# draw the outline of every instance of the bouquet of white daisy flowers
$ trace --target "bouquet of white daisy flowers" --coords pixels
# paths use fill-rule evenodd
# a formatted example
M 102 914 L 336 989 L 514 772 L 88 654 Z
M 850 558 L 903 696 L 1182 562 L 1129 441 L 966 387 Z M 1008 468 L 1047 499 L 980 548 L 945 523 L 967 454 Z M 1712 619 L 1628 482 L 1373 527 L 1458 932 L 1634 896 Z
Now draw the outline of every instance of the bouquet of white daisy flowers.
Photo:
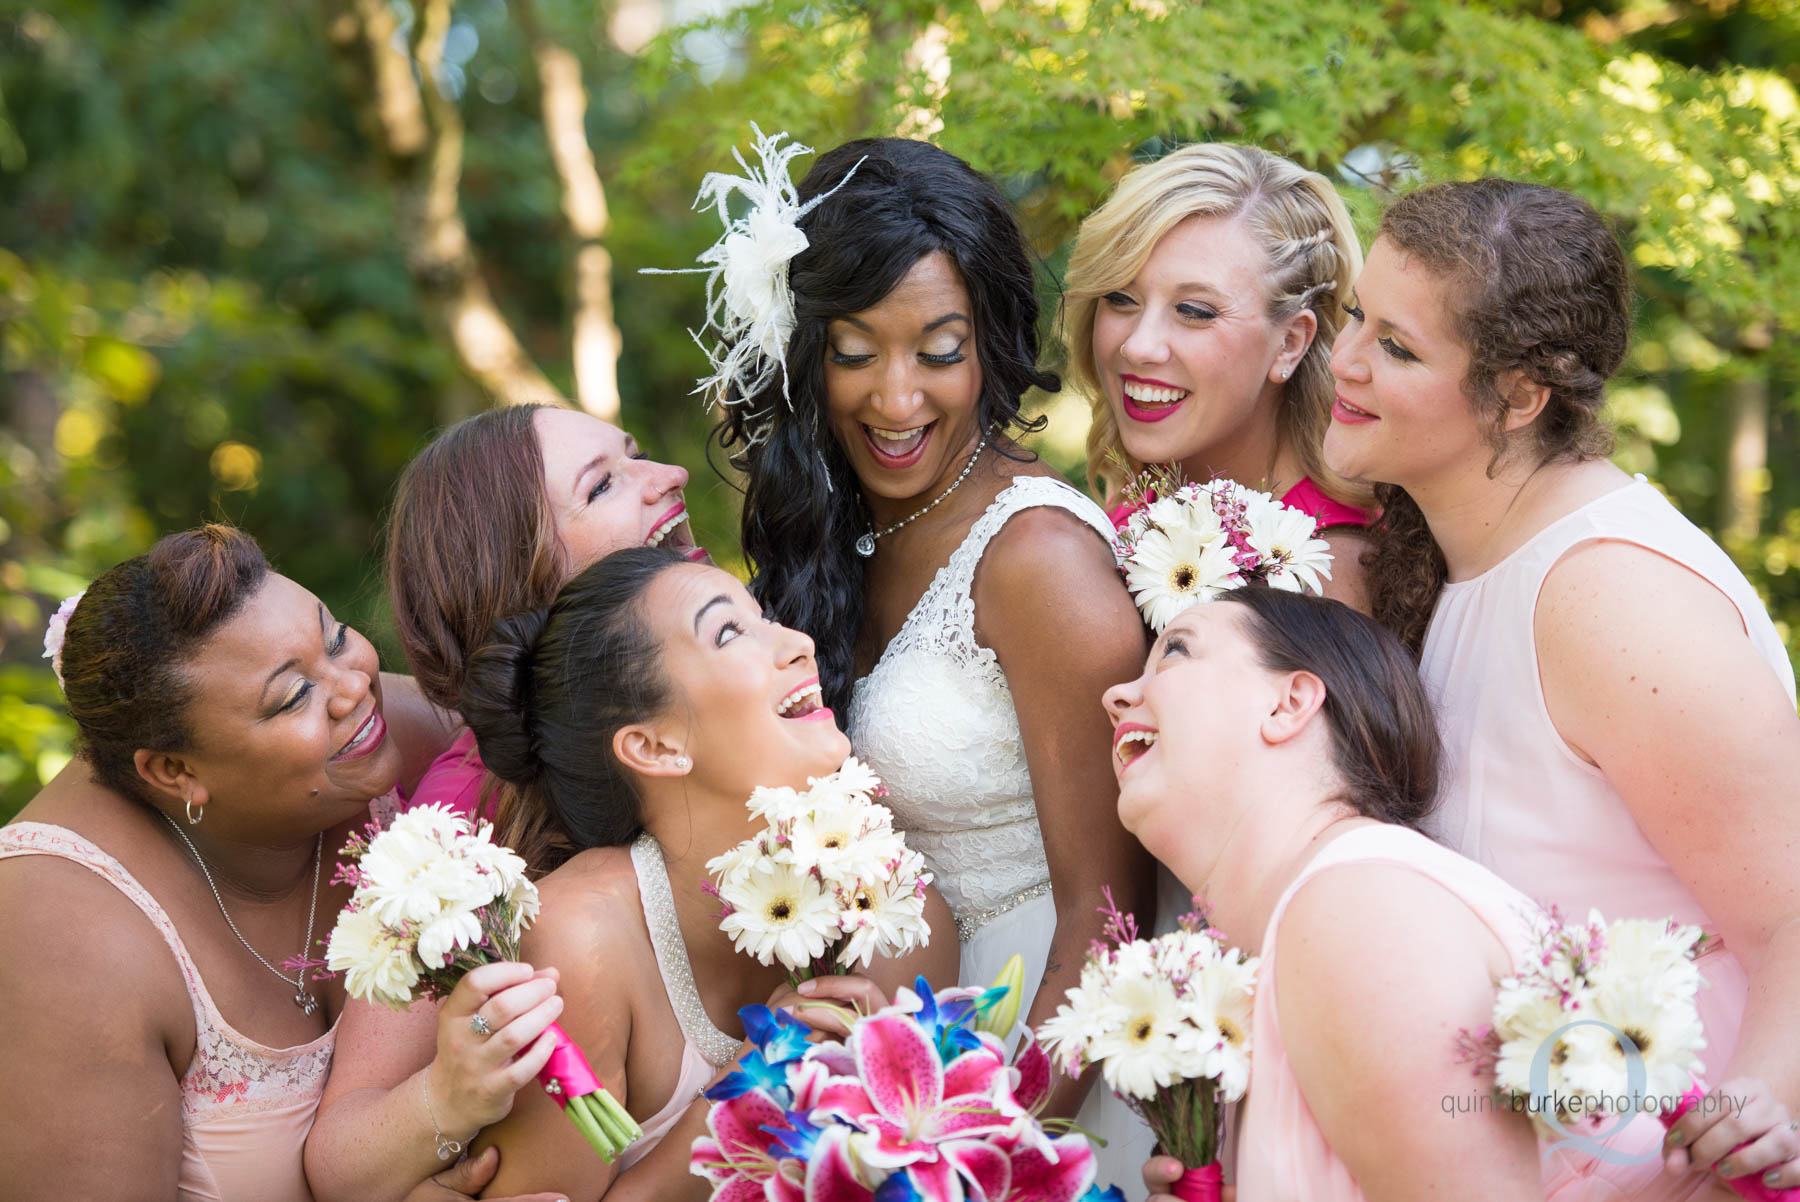
M 747 802 L 750 813 L 768 823 L 760 833 L 706 864 L 715 881 L 706 886 L 723 902 L 722 927 L 737 948 L 766 965 L 779 960 L 795 983 L 816 975 L 842 973 L 868 965 L 876 955 L 894 956 L 928 944 L 930 931 L 923 914 L 925 888 L 932 878 L 919 854 L 910 850 L 892 824 L 891 812 L 874 799 L 886 791 L 871 770 L 851 756 L 837 772 L 808 780 L 808 789 L 757 788 Z
M 1257 959 L 1226 946 L 1223 933 L 1206 925 L 1200 913 L 1185 914 L 1176 930 L 1152 939 L 1140 938 L 1134 918 L 1119 912 L 1107 891 L 1105 942 L 1095 941 L 1079 980 L 1055 1015 L 1039 1028 L 1036 1036 L 1055 1062 L 1073 1077 L 1097 1064 L 1105 1081 L 1152 1129 L 1162 1150 L 1178 1159 L 1187 1171 L 1171 1188 L 1185 1202 L 1218 1202 L 1223 1180 L 1218 1157 L 1224 1106 L 1244 1096 L 1252 1061 L 1249 1035 Z
M 1176 468 L 1154 466 L 1130 481 L 1122 493 L 1132 510 L 1118 530 L 1113 543 L 1128 585 L 1148 625 L 1158 634 L 1179 612 L 1228 590 L 1256 582 L 1292 591 L 1322 592 L 1321 579 L 1329 579 L 1332 556 L 1327 542 L 1316 537 L 1317 519 L 1270 496 L 1223 478 L 1204 484 L 1185 482 Z
M 447 805 L 426 805 L 398 814 L 384 831 L 371 823 L 364 835 L 352 835 L 335 879 L 353 884 L 355 891 L 328 937 L 326 963 L 328 971 L 345 973 L 347 993 L 401 1010 L 417 998 L 443 999 L 467 972 L 486 963 L 518 959 L 520 935 L 539 914 L 538 892 L 518 854 L 494 842 L 489 824 L 475 826 Z M 642 1134 L 636 1122 L 600 1083 L 577 1045 L 553 1022 L 556 1047 L 537 1079 L 601 1156 L 609 1163 Z M 440 1143 L 440 1156 L 447 1158 L 459 1149 L 454 1143 Z
M 1462 1035 L 1463 1061 L 1473 1063 L 1477 1074 L 1492 1074 L 1498 1096 L 1514 1110 L 1526 1112 L 1542 1133 L 1603 1156 L 1603 1143 L 1642 1113 L 1655 1114 L 1667 1128 L 1705 1095 L 1695 1076 L 1702 1066 L 1696 1053 L 1706 1045 L 1695 997 L 1705 983 L 1695 960 L 1722 945 L 1699 927 L 1668 920 L 1628 919 L 1608 922 L 1594 909 L 1585 923 L 1570 923 L 1552 906 L 1539 923 L 1537 943 L 1521 970 L 1500 981 L 1492 1024 Z M 1727 1182 L 1739 1196 L 1761 1200 L 1800 1199 L 1800 1190 L 1770 1188 L 1750 1174 Z

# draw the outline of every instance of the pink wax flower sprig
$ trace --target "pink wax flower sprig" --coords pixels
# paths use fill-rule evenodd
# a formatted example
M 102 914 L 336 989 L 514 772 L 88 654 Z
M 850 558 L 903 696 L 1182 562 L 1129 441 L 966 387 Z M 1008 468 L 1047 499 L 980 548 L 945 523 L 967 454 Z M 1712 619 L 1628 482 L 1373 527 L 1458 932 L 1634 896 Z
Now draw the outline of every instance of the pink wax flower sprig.
M 1655 1114 L 1666 1128 L 1703 1097 L 1698 1052 L 1707 1046 L 1695 998 L 1705 982 L 1695 961 L 1722 944 L 1698 927 L 1671 920 L 1626 919 L 1607 922 L 1596 909 L 1584 922 L 1570 922 L 1553 906 L 1539 922 L 1535 950 L 1520 969 L 1499 983 L 1492 1024 L 1460 1035 L 1460 1057 L 1479 1075 L 1491 1078 L 1496 1092 L 1513 1110 L 1525 1112 L 1548 1140 L 1568 1140 L 1597 1156 L 1611 1157 L 1604 1141 L 1641 1113 Z M 1740 1197 L 1800 1202 L 1800 1189 L 1772 1189 L 1749 1174 L 1727 1182 Z M 1603 1116 L 1614 1116 L 1614 1127 L 1602 1130 Z
M 490 824 L 475 826 L 448 805 L 426 805 L 398 814 L 385 830 L 371 823 L 364 834 L 350 836 L 334 879 L 355 888 L 327 940 L 326 968 L 344 973 L 348 994 L 402 1010 L 417 998 L 439 999 L 448 995 L 467 972 L 488 963 L 518 959 L 520 937 L 539 913 L 539 897 L 520 856 L 493 841 Z M 643 1133 L 635 1121 L 600 1082 L 577 1045 L 558 1024 L 550 1024 L 556 1047 L 536 1078 L 600 1156 L 610 1163 Z
M 1065 1072 L 1076 1077 L 1090 1065 L 1098 1065 L 1106 1082 L 1151 1128 L 1163 1150 L 1187 1169 L 1172 1191 L 1188 1202 L 1218 1202 L 1223 1182 L 1219 1153 L 1224 1106 L 1243 1097 L 1251 1065 L 1250 1022 L 1258 959 L 1227 946 L 1224 934 L 1208 925 L 1201 910 L 1182 916 L 1178 930 L 1150 939 L 1140 937 L 1134 917 L 1119 911 L 1106 890 L 1104 940 L 1094 942 L 1080 979 L 1056 1014 L 1038 1029 L 1037 1038 Z

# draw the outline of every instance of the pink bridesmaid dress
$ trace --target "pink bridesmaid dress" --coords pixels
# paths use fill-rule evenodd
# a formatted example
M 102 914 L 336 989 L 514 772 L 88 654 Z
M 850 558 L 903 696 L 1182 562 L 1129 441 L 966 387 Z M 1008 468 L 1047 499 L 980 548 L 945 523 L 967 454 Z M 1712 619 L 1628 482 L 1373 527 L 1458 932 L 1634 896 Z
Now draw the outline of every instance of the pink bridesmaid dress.
M 1532 921 L 1538 909 L 1531 900 L 1493 873 L 1405 827 L 1377 823 L 1346 832 L 1324 847 L 1304 868 L 1279 899 L 1265 931 L 1252 1018 L 1252 1072 L 1237 1131 L 1236 1174 L 1238 1197 L 1246 1202 L 1363 1202 L 1364 1194 L 1322 1133 L 1294 1074 L 1280 1030 L 1276 983 L 1280 924 L 1293 897 L 1315 875 L 1341 864 L 1383 863 L 1416 872 L 1436 883 L 1475 914 L 1510 953 L 1515 964 L 1532 952 Z M 1662 1179 L 1659 1151 L 1664 1129 L 1653 1117 L 1639 1116 L 1604 1141 L 1610 1150 L 1646 1157 L 1642 1162 L 1620 1166 L 1567 1146 L 1545 1149 L 1542 1196 L 1557 1202 L 1613 1202 L 1696 1198 L 1711 1188 L 1707 1178 L 1698 1174 L 1677 1180 Z M 1465 1106 L 1492 1087 L 1470 1076 Z M 1333 1084 L 1354 1093 L 1367 1091 L 1353 1080 Z M 1392 955 L 1402 948 L 1371 948 L 1371 954 Z M 1443 1055 L 1453 1061 L 1457 1050 L 1447 1045 Z M 1445 1122 L 1469 1121 L 1450 1113 Z
M 1659 553 L 1708 580 L 1736 605 L 1752 643 L 1794 701 L 1796 680 L 1784 647 L 1756 593 L 1723 551 L 1642 479 L 1592 501 L 1548 526 L 1501 563 L 1475 579 L 1446 585 L 1434 614 L 1422 655 L 1421 674 L 1437 708 L 1447 766 L 1440 807 L 1427 824 L 1431 835 L 1494 872 L 1537 902 L 1578 918 L 1597 907 L 1608 919 L 1669 917 L 1716 931 L 1708 914 L 1641 830 L 1625 804 L 1601 772 L 1574 754 L 1555 729 L 1544 701 L 1534 642 L 1534 610 L 1546 575 L 1571 548 L 1593 539 L 1629 542 Z M 1716 1085 L 1734 1050 L 1747 994 L 1745 969 L 1729 947 L 1700 961 L 1709 986 L 1698 997 L 1708 1047 L 1702 1054 L 1707 1082 Z

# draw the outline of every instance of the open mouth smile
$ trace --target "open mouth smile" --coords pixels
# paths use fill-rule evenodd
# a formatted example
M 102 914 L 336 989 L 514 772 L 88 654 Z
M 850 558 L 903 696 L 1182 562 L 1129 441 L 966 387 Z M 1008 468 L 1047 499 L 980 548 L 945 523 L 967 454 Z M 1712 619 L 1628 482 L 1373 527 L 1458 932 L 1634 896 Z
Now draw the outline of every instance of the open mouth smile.
M 822 704 L 822 693 L 817 677 L 805 682 L 788 693 L 777 705 L 776 712 L 780 717 L 790 720 L 813 720 L 830 719 L 833 712 Z
M 893 470 L 901 470 L 913 465 L 919 461 L 936 425 L 935 421 L 925 425 L 904 430 L 892 430 L 859 423 L 865 437 L 865 442 L 878 465 Z
M 378 706 L 372 708 L 370 714 L 358 728 L 349 741 L 327 762 L 340 763 L 362 758 L 374 752 L 384 742 L 387 730 Z
M 1122 723 L 1115 731 L 1114 750 L 1122 771 L 1143 755 L 1158 741 L 1159 732 L 1141 723 Z
M 1130 375 L 1121 375 L 1122 405 L 1129 417 L 1140 422 L 1154 422 L 1162 420 L 1173 414 L 1191 394 L 1190 390 L 1179 388 L 1164 382 L 1150 380 Z
M 705 550 L 696 545 L 687 522 L 687 511 L 684 503 L 679 502 L 661 517 L 643 542 L 645 546 L 658 546 L 666 544 L 671 549 L 680 552 L 690 560 L 699 561 L 706 556 Z

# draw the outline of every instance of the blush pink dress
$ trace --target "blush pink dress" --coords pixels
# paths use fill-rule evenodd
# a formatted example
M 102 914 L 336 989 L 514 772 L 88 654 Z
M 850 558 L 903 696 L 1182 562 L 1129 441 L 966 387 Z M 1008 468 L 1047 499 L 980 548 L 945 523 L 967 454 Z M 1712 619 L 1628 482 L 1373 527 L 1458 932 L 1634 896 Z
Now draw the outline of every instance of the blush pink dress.
M 310 1043 L 288 1048 L 270 1048 L 240 1033 L 219 1013 L 174 925 L 159 903 L 112 857 L 90 841 L 64 827 L 20 821 L 0 829 L 0 859 L 33 855 L 51 856 L 77 863 L 113 885 L 143 913 L 171 951 L 184 977 L 194 1012 L 196 1041 L 193 1058 L 179 1082 L 182 1119 L 182 1149 L 176 1197 L 182 1202 L 311 1202 L 302 1162 L 302 1151 L 324 1087 L 335 1044 L 336 1026 Z
M 1362 1202 L 1365 1196 L 1320 1129 L 1289 1062 L 1279 1023 L 1276 978 L 1280 925 L 1290 902 L 1304 884 L 1320 873 L 1341 865 L 1378 863 L 1400 867 L 1432 880 L 1474 913 L 1505 947 L 1516 965 L 1532 952 L 1535 903 L 1493 873 L 1404 826 L 1366 825 L 1341 835 L 1316 854 L 1279 898 L 1264 935 L 1252 1016 L 1252 1071 L 1237 1130 L 1236 1171 L 1238 1197 L 1249 1202 Z M 1660 1176 L 1663 1128 L 1654 1118 L 1641 1115 L 1603 1141 L 1609 1150 L 1644 1158 L 1627 1166 L 1601 1160 L 1568 1145 L 1548 1149 L 1543 1164 L 1543 1197 L 1559 1202 L 1662 1202 L 1697 1197 L 1711 1186 L 1703 1174 L 1671 1181 Z M 1470 1076 L 1464 1107 L 1471 1107 L 1492 1088 Z M 1371 955 L 1404 954 L 1404 947 L 1371 945 Z M 1436 1109 L 1446 1123 L 1468 1120 Z M 1456 1049 L 1447 1043 L 1443 1051 L 1447 1061 L 1455 1061 Z M 1342 1081 L 1344 1090 L 1358 1090 L 1355 1081 Z
M 1440 841 L 1489 868 L 1532 899 L 1578 918 L 1597 907 L 1608 919 L 1666 917 L 1715 930 L 1707 913 L 1646 836 L 1605 776 L 1572 752 L 1553 725 L 1543 695 L 1534 642 L 1535 605 L 1548 572 L 1571 548 L 1594 539 L 1629 542 L 1661 554 L 1709 581 L 1736 605 L 1748 636 L 1793 702 L 1795 675 L 1780 638 L 1750 584 L 1716 544 L 1683 516 L 1654 488 L 1640 479 L 1593 501 L 1551 524 L 1497 566 L 1472 580 L 1447 584 L 1435 611 L 1422 655 L 1421 674 L 1436 705 L 1447 757 L 1442 801 L 1427 827 Z M 1746 970 L 1729 947 L 1700 961 L 1708 986 L 1698 996 L 1708 1046 L 1702 1054 L 1707 1082 L 1716 1084 L 1735 1047 L 1747 994 Z

